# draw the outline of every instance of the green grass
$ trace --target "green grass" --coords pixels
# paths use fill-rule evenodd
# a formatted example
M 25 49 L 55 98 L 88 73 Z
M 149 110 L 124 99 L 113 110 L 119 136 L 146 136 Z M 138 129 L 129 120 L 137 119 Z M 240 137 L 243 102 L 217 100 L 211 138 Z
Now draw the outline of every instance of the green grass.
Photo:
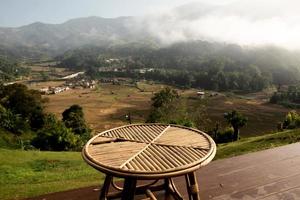
M 0 148 L 10 149 L 14 149 L 21 148 L 27 145 L 29 142 L 34 136 L 34 134 L 30 133 L 31 132 L 25 133 L 24 133 L 20 136 L 15 135 L 10 132 L 4 130 L 0 128 Z
M 47 152 L 0 149 L 0 199 L 3 200 L 20 199 L 34 196 L 88 186 L 97 185 L 101 183 L 103 179 L 103 175 L 89 166 L 83 161 L 79 152 Z M 256 137 L 246 138 L 236 142 L 224 144 L 218 146 L 217 154 L 215 159 L 220 159 L 248 153 L 293 143 L 300 141 L 300 129 L 296 130 L 291 130 L 262 136 Z
M 0 149 L 0 199 L 4 200 L 13 199 L 19 199 L 27 197 L 37 196 L 43 194 L 94 185 L 100 184 L 102 180 L 103 175 L 87 165 L 83 161 L 79 152 L 48 152 L 30 151 L 12 150 Z
M 287 131 L 270 134 L 265 135 L 261 136 L 247 138 L 239 140 L 240 141 L 224 144 L 218 145 L 217 154 L 215 158 L 215 159 L 219 159 L 231 157 L 248 153 L 253 152 L 255 152 L 267 149 L 285 145 L 298 142 L 300 141 L 300 129 L 296 129 L 298 130 L 287 130 Z

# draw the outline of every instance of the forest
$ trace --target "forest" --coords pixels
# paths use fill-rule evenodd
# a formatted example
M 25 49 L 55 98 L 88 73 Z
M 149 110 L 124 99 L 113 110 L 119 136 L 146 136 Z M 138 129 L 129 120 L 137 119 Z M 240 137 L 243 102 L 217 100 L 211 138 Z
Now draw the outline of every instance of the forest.
M 129 52 L 129 47 L 100 48 L 91 46 L 69 51 L 55 58 L 61 62 L 59 65 L 68 68 L 80 70 L 86 70 L 89 75 L 96 77 L 128 77 L 136 79 L 146 79 L 166 83 L 185 88 L 192 87 L 223 91 L 234 90 L 245 91 L 249 92 L 254 91 L 260 91 L 272 85 L 286 85 L 298 83 L 300 75 L 299 66 L 300 61 L 297 53 L 275 47 L 264 47 L 250 48 L 233 45 L 198 41 L 191 43 L 179 43 L 169 46 L 161 48 L 151 47 L 132 47 Z M 116 58 L 119 62 L 111 63 L 107 63 L 106 59 Z M 140 73 L 137 69 L 154 69 L 148 70 L 144 73 Z M 100 70 L 111 67 L 111 70 Z

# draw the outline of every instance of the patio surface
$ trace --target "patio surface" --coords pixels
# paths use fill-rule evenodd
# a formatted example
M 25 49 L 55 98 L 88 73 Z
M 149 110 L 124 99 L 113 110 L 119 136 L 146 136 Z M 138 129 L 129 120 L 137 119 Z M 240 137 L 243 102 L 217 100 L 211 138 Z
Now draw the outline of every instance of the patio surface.
M 202 200 L 250 200 L 254 199 L 273 200 L 281 199 L 286 200 L 293 200 L 300 199 L 300 143 L 293 144 L 263 151 L 221 160 L 214 161 L 207 166 L 201 169 L 197 173 L 198 181 L 200 189 L 200 196 Z M 84 188 L 63 192 L 55 193 L 29 199 L 27 200 L 98 200 L 99 188 L 93 187 Z M 175 182 L 182 194 L 186 194 L 184 178 L 176 178 Z M 163 194 L 158 194 L 159 199 L 165 199 Z

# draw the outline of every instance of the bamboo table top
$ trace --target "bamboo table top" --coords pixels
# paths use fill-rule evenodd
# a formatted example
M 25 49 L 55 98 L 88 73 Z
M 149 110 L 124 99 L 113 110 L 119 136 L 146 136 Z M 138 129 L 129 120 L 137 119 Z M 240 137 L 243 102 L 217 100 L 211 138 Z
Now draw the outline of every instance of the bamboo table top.
M 149 178 L 160 178 L 181 175 L 195 170 L 209 163 L 215 155 L 216 151 L 216 146 L 214 142 L 208 135 L 201 131 L 185 127 L 175 125 L 153 124 L 133 124 L 123 126 L 102 132 L 90 139 L 83 149 L 82 154 L 86 162 L 95 168 L 105 173 L 112 174 L 115 176 L 124 177 L 133 176 L 146 179 Z

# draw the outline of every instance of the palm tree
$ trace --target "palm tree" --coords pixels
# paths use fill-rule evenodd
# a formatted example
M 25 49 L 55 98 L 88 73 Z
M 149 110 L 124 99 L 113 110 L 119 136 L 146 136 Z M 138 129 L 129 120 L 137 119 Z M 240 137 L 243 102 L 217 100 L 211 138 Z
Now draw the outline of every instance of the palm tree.
M 234 110 L 232 112 L 226 113 L 224 115 L 225 120 L 226 118 L 227 123 L 231 125 L 233 127 L 234 131 L 233 137 L 233 141 L 237 141 L 239 138 L 239 129 L 246 125 L 248 120 L 248 119 L 241 114 Z

